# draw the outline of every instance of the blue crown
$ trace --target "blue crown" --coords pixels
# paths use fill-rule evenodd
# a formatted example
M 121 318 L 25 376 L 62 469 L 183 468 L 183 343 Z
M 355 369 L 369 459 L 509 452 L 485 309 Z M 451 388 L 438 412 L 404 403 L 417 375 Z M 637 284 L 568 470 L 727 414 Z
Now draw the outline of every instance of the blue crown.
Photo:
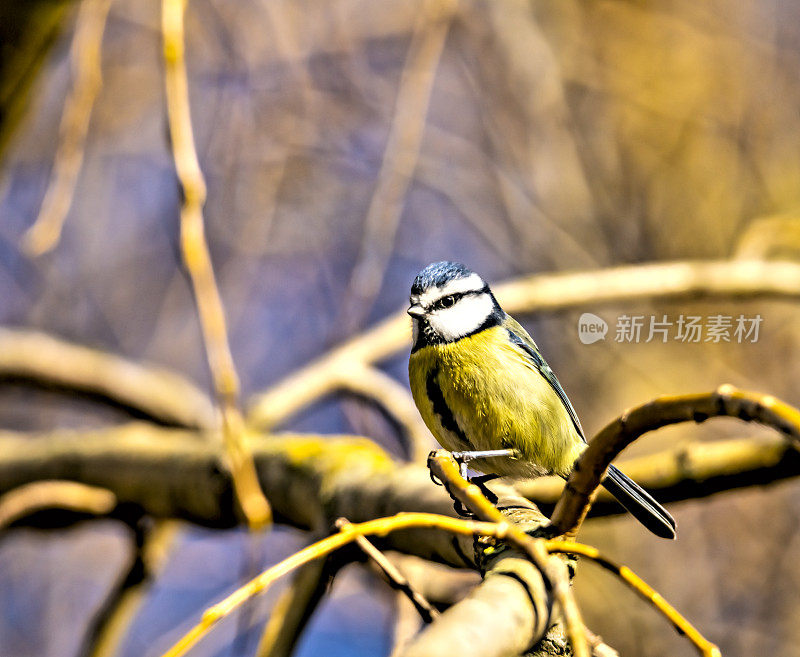
M 412 285 L 411 290 L 411 295 L 417 295 L 433 287 L 441 287 L 452 280 L 469 277 L 473 273 L 470 269 L 459 263 L 448 261 L 441 261 L 429 265 L 419 272 Z

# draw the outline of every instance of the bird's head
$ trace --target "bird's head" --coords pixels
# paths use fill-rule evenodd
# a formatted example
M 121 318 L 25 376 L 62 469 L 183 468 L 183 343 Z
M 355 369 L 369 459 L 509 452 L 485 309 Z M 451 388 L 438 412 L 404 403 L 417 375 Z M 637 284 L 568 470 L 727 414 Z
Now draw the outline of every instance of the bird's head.
M 504 314 L 486 282 L 476 273 L 458 263 L 444 261 L 428 265 L 416 277 L 411 288 L 409 314 L 413 318 L 414 350 L 429 344 L 452 342 L 502 322 Z

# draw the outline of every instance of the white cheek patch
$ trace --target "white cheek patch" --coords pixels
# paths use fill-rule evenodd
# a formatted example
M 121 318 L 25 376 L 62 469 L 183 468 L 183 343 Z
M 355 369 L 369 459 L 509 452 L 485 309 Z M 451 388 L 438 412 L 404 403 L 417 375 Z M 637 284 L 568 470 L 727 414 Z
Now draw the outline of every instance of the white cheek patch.
M 481 291 L 485 286 L 485 282 L 478 274 L 473 272 L 468 277 L 452 280 L 440 288 L 436 287 L 427 290 L 418 296 L 418 303 L 426 307 L 438 299 L 448 295 L 473 291 Z
M 470 295 L 463 297 L 453 306 L 449 308 L 437 310 L 430 313 L 428 321 L 437 334 L 447 341 L 453 341 L 472 333 L 482 325 L 495 309 L 491 297 L 485 293 L 476 295 Z

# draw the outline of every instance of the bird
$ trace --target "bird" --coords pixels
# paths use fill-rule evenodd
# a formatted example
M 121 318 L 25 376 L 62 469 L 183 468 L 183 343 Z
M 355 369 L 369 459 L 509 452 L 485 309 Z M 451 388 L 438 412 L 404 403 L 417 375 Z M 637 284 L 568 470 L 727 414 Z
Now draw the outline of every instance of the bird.
M 409 359 L 409 379 L 412 396 L 425 424 L 443 447 L 452 452 L 476 452 L 506 450 L 504 456 L 476 454 L 471 466 L 486 475 L 528 479 L 548 474 L 568 478 L 574 463 L 588 445 L 573 404 L 528 332 L 501 308 L 490 288 L 481 276 L 458 262 L 443 261 L 430 264 L 419 272 L 412 284 L 407 312 L 412 317 L 412 347 Z M 661 538 L 676 538 L 676 524 L 671 516 L 651 495 L 611 464 L 602 485 L 645 527 Z

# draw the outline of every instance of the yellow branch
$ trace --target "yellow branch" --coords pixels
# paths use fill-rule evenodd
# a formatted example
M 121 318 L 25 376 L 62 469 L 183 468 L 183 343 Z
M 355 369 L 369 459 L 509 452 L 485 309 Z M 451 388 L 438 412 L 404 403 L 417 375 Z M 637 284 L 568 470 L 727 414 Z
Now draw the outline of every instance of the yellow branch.
M 107 515 L 117 506 L 117 498 L 113 493 L 103 488 L 65 480 L 46 480 L 28 483 L 13 489 L 0 497 L 0 531 L 20 519 L 39 511 L 53 509 L 60 509 L 96 515 Z
M 352 524 L 340 531 L 307 547 L 268 569 L 221 601 L 204 612 L 200 622 L 164 653 L 162 657 L 181 657 L 217 623 L 249 599 L 266 590 L 275 580 L 310 561 L 326 556 L 332 552 L 356 540 L 358 536 L 374 535 L 381 536 L 401 529 L 420 528 L 438 528 L 455 534 L 492 536 L 498 539 L 505 538 L 509 525 L 462 520 L 428 513 L 406 513 L 356 524 Z
M 561 553 L 581 555 L 597 563 L 617 576 L 640 596 L 651 604 L 668 619 L 679 633 L 685 635 L 697 648 L 704 657 L 720 657 L 721 653 L 718 647 L 703 637 L 694 626 L 690 623 L 655 590 L 633 572 L 630 568 L 616 564 L 603 556 L 596 548 L 583 544 L 559 540 L 550 540 L 545 544 L 549 553 Z
M 263 592 L 280 577 L 309 562 L 323 557 L 361 537 L 370 535 L 383 536 L 395 531 L 414 528 L 436 528 L 455 534 L 492 537 L 498 540 L 507 540 L 519 547 L 518 541 L 513 534 L 514 527 L 504 519 L 499 523 L 457 519 L 430 513 L 404 513 L 395 516 L 342 526 L 340 531 L 307 547 L 268 569 L 221 601 L 204 612 L 199 623 L 192 628 L 162 656 L 165 657 L 181 657 L 215 626 L 221 620 L 251 598 Z M 601 555 L 595 548 L 582 544 L 557 540 L 546 541 L 532 538 L 523 533 L 523 542 L 534 542 L 541 547 L 545 554 L 556 553 L 567 553 L 585 556 L 613 572 L 638 593 L 652 604 L 671 621 L 678 631 L 685 634 L 698 648 L 705 657 L 719 657 L 719 649 L 709 642 L 687 621 L 653 589 L 625 566 L 618 566 Z
M 216 283 L 205 234 L 202 209 L 206 199 L 206 187 L 195 148 L 189 103 L 188 82 L 185 62 L 184 19 L 186 0 L 162 0 L 162 27 L 164 43 L 165 76 L 168 119 L 174 159 L 184 198 L 181 208 L 181 252 L 191 279 L 214 388 L 221 409 L 223 435 L 237 497 L 251 529 L 260 528 L 271 522 L 271 509 L 259 485 L 238 404 L 239 382 L 229 345 L 223 304 Z

